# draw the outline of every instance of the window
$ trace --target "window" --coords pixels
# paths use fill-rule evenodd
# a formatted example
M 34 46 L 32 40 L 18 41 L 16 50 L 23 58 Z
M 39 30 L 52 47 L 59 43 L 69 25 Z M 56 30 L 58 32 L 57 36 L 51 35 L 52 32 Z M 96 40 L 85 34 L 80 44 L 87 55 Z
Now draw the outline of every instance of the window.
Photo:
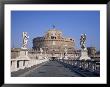
M 51 39 L 56 39 L 56 37 L 52 36 L 51 35 Z

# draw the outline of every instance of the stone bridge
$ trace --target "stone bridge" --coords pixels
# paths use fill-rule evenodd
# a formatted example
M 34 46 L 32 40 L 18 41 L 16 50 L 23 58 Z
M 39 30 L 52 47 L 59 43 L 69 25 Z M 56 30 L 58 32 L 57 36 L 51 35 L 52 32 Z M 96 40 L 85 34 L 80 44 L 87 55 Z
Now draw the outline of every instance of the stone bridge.
M 41 59 L 43 60 L 34 60 L 30 62 L 30 66 L 26 67 L 23 66 L 18 69 L 15 71 L 11 72 L 11 76 L 14 77 L 99 77 L 100 75 L 100 63 L 99 61 L 85 60 L 87 61 L 83 60 L 73 60 L 57 59 L 50 60 L 46 59 Z M 22 68 L 23 67 L 25 68 Z

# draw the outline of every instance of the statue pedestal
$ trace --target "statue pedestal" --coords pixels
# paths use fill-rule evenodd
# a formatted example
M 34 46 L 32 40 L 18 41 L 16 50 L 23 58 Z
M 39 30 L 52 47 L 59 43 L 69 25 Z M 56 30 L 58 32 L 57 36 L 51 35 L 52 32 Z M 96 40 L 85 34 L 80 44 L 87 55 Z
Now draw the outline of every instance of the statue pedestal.
M 81 50 L 81 55 L 79 59 L 80 60 L 88 60 L 89 59 L 90 60 L 92 58 L 88 57 L 88 53 L 87 50 Z
M 28 49 L 21 49 L 20 53 L 20 57 L 19 55 L 20 59 L 24 59 L 29 60 L 28 53 Z
M 28 49 L 21 49 L 20 52 L 19 57 L 17 59 L 18 64 L 18 68 L 23 69 L 26 67 L 30 66 L 29 65 L 30 58 L 28 56 Z

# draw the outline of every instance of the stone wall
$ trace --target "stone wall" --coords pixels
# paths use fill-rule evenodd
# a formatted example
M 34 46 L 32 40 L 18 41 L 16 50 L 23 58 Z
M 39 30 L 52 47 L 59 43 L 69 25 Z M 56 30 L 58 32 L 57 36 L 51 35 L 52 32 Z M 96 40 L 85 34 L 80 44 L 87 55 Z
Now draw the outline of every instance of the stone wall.
M 62 56 L 63 58 L 65 53 L 66 52 L 61 52 L 59 53 L 58 51 L 54 51 L 54 52 L 51 51 L 46 53 L 44 52 L 43 51 L 42 56 L 43 58 L 47 57 L 45 58 L 50 58 L 54 56 L 58 58 Z M 40 52 L 29 50 L 28 53 L 28 57 L 31 59 L 39 59 L 39 56 L 42 54 Z M 19 57 L 20 55 L 20 49 L 16 48 L 14 49 L 12 49 L 11 52 L 11 59 L 15 59 Z M 75 58 L 79 57 L 80 55 L 80 51 L 73 51 L 75 52 L 71 51 L 66 53 L 69 55 L 67 56 L 74 59 Z

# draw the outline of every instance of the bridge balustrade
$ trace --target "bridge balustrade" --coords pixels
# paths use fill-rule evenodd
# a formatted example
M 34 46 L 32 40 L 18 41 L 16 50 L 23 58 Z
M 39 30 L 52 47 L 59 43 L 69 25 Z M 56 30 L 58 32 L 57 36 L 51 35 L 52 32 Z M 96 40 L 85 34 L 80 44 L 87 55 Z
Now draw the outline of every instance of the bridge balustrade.
M 28 61 L 23 60 L 11 59 L 11 72 L 18 71 L 18 70 L 28 68 L 41 63 L 48 61 L 48 59 L 44 59 L 40 60 L 36 59 L 32 59 Z
M 100 74 L 100 61 L 90 60 L 71 60 L 59 59 L 58 61 L 71 65 L 82 69 L 85 70 L 87 70 L 94 73 L 99 74 Z

